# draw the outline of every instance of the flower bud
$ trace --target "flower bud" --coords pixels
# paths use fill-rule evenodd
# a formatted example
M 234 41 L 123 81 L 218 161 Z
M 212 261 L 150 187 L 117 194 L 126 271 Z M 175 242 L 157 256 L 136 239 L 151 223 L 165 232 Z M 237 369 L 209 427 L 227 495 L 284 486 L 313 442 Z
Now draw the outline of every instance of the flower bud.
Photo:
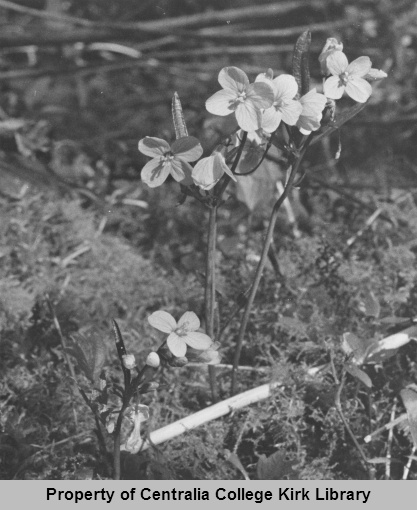
M 339 43 L 336 38 L 328 38 L 318 59 L 319 60 L 322 74 L 324 76 L 331 74 L 327 67 L 327 59 L 330 55 L 336 51 L 343 51 L 343 43 Z
M 135 356 L 131 354 L 125 354 L 127 355 L 123 355 L 122 358 L 123 366 L 127 369 L 131 370 L 136 367 L 136 363 Z
M 105 426 L 108 433 L 111 434 L 113 433 L 115 428 L 116 422 L 116 417 L 113 415 L 109 415 L 106 420 L 106 422 Z
M 370 82 L 380 80 L 385 78 L 389 75 L 383 71 L 375 68 L 371 68 L 369 72 L 364 78 L 365 79 Z
M 174 357 L 173 359 L 168 362 L 171 367 L 182 367 L 188 364 L 188 360 L 187 357 Z
M 160 358 L 157 352 L 152 352 L 147 356 L 146 361 L 146 365 L 147 365 L 153 368 L 158 368 L 160 364 Z

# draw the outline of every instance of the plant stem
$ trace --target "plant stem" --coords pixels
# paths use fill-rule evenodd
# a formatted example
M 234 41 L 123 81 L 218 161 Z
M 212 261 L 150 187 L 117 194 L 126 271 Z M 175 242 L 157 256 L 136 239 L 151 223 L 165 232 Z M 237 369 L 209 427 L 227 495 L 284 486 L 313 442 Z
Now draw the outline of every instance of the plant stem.
M 237 368 L 239 364 L 240 356 L 244 337 L 249 319 L 251 309 L 255 296 L 257 292 L 262 275 L 268 257 L 268 253 L 272 240 L 275 226 L 279 211 L 291 188 L 302 160 L 309 145 L 311 138 L 309 138 L 304 145 L 298 156 L 293 163 L 288 180 L 282 193 L 274 205 L 270 218 L 265 240 L 263 246 L 260 260 L 257 267 L 253 283 L 247 301 L 241 323 L 238 336 L 233 365 L 231 390 L 232 395 L 236 393 L 237 375 Z
M 205 308 L 206 330 L 207 335 L 214 340 L 214 324 L 215 302 L 215 262 L 217 219 L 217 205 L 215 204 L 210 207 L 208 237 L 207 246 L 206 269 L 205 298 Z M 209 367 L 209 374 L 211 390 L 213 402 L 218 402 L 218 395 L 215 370 L 215 366 L 211 365 Z
M 338 413 L 344 425 L 356 448 L 357 449 L 367 471 L 370 479 L 374 479 L 373 470 L 369 464 L 365 453 L 363 449 L 356 438 L 343 412 L 341 401 L 341 394 L 345 384 L 346 380 L 346 370 L 343 366 L 341 381 L 338 387 L 335 398 L 335 406 Z

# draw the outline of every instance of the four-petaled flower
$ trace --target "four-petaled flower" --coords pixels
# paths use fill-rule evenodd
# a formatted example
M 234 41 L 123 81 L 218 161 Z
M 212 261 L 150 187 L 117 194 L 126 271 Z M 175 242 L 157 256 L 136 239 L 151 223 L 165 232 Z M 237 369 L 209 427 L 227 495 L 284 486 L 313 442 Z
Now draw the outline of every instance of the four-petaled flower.
M 328 56 L 326 60 L 327 66 L 332 76 L 327 79 L 324 84 L 324 94 L 331 99 L 340 99 L 345 91 L 354 100 L 361 103 L 366 102 L 372 93 L 372 86 L 364 79 L 370 71 L 372 66 L 371 61 L 368 56 L 361 56 L 349 64 L 346 55 L 340 51 L 336 51 Z
M 210 156 L 202 159 L 194 166 L 192 173 L 192 178 L 195 184 L 204 190 L 211 190 L 225 173 L 236 182 L 236 178 L 231 171 L 226 163 L 223 155 L 220 152 L 216 151 Z
M 299 102 L 293 99 L 297 95 L 298 87 L 297 82 L 293 76 L 286 74 L 282 74 L 272 80 L 272 69 L 267 72 L 257 76 L 255 83 L 267 83 L 272 87 L 274 95 L 273 105 L 262 113 L 261 126 L 264 131 L 271 133 L 277 129 L 282 120 L 289 126 L 295 125 L 302 111 L 302 107 Z
M 247 75 L 243 71 L 236 67 L 226 67 L 221 70 L 219 74 L 218 80 L 223 89 L 217 92 L 206 101 L 206 109 L 211 113 L 216 115 L 225 116 L 234 112 L 239 126 L 245 131 L 252 131 L 260 128 L 260 110 L 268 108 L 273 104 L 274 98 L 274 94 L 269 84 L 259 82 L 250 85 Z
M 302 106 L 302 112 L 296 124 L 302 134 L 307 135 L 320 128 L 320 122 L 322 118 L 322 113 L 325 107 L 327 100 L 326 96 L 317 92 L 315 87 L 299 99 Z
M 171 146 L 163 139 L 152 137 L 146 137 L 139 141 L 139 151 L 153 159 L 144 166 L 141 172 L 141 179 L 150 187 L 157 187 L 164 183 L 170 173 L 176 181 L 186 185 L 192 184 L 191 176 L 192 168 L 189 163 L 197 160 L 202 155 L 203 150 L 198 140 L 194 137 L 188 136 L 176 140 Z
M 177 323 L 173 316 L 167 312 L 163 311 L 157 311 L 148 316 L 148 321 L 152 326 L 160 331 L 169 334 L 167 340 L 167 345 L 172 354 L 177 357 L 184 357 L 187 350 L 187 345 L 197 350 L 207 350 L 212 344 L 212 339 L 207 335 L 197 331 L 200 327 L 200 321 L 194 312 L 185 312 Z

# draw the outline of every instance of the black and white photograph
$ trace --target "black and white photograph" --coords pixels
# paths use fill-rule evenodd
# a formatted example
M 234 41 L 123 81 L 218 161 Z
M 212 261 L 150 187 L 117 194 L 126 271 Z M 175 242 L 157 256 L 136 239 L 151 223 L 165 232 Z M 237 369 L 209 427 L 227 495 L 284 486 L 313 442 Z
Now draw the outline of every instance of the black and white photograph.
M 269 503 L 278 484 L 331 481 L 314 489 L 315 500 L 354 505 L 372 502 L 371 487 L 353 481 L 417 481 L 417 2 L 407 0 L 0 0 L 0 480 L 50 480 L 44 501 L 88 499 L 86 493 L 59 492 L 51 481 L 161 481 L 139 492 L 143 501 L 164 499 L 164 481 L 192 481 L 182 495 L 170 489 L 167 500 L 211 501 L 215 504 Z M 279 491 L 279 501 L 313 499 L 304 485 L 287 485 Z M 239 481 L 232 491 L 225 484 L 210 493 L 198 481 Z M 95 500 L 112 503 L 110 486 L 101 484 Z M 330 482 L 350 482 L 342 491 Z M 123 498 L 134 500 L 135 485 Z

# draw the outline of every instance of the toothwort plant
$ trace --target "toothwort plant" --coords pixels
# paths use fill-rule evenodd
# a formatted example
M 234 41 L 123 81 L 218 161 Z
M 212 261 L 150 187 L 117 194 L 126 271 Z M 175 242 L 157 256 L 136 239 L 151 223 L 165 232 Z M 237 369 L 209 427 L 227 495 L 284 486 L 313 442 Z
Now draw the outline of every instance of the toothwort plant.
M 282 192 L 273 205 L 258 264 L 249 290 L 242 301 L 243 309 L 236 344 L 231 381 L 231 394 L 237 391 L 237 369 L 251 309 L 267 259 L 279 210 L 297 179 L 303 159 L 310 145 L 333 132 L 362 109 L 373 91 L 369 82 L 385 77 L 386 73 L 372 68 L 370 59 L 366 56 L 360 57 L 349 64 L 341 43 L 332 38 L 328 39 L 319 58 L 323 79 L 322 93 L 318 88 L 310 88 L 308 57 L 311 36 L 308 31 L 301 35 L 295 46 L 293 61 L 293 74 L 282 74 L 274 77 L 271 68 L 255 77 L 252 83 L 244 71 L 236 67 L 225 67 L 219 72 L 218 80 L 221 88 L 206 101 L 206 108 L 209 113 L 220 116 L 235 116 L 236 128 L 221 140 L 203 157 L 203 149 L 198 139 L 188 134 L 178 94 L 174 93 L 172 113 L 176 139 L 170 143 L 160 138 L 148 136 L 139 141 L 139 152 L 151 158 L 141 171 L 142 181 L 152 188 L 162 185 L 170 175 L 178 182 L 183 198 L 192 197 L 208 209 L 208 226 L 204 301 L 203 332 L 199 318 L 194 311 L 187 311 L 177 320 L 165 310 L 156 311 L 148 317 L 149 325 L 168 335 L 162 345 L 148 356 L 142 369 L 137 368 L 135 357 L 127 352 L 118 324 L 113 320 L 115 341 L 124 377 L 123 388 L 110 383 L 106 371 L 97 366 L 97 359 L 88 370 L 95 387 L 89 396 L 81 389 L 84 399 L 95 415 L 98 431 L 102 425 L 113 438 L 114 446 L 113 456 L 114 479 L 120 478 L 120 451 L 136 453 L 142 449 L 141 424 L 149 417 L 149 409 L 141 403 L 141 394 L 158 389 L 158 383 L 154 379 L 161 365 L 182 366 L 192 361 L 208 364 L 212 398 L 214 402 L 218 399 L 215 366 L 220 360 L 219 331 L 215 329 L 216 290 L 215 274 L 217 214 L 224 201 L 224 194 L 231 181 L 237 182 L 261 168 L 272 145 L 278 148 L 286 165 L 286 177 Z M 353 105 L 338 115 L 334 105 L 345 93 L 361 106 Z M 88 366 L 91 361 L 77 344 L 73 344 L 73 352 L 82 367 Z M 117 405 L 111 403 L 110 393 L 117 397 Z M 225 318 L 225 324 L 231 321 L 234 317 Z

